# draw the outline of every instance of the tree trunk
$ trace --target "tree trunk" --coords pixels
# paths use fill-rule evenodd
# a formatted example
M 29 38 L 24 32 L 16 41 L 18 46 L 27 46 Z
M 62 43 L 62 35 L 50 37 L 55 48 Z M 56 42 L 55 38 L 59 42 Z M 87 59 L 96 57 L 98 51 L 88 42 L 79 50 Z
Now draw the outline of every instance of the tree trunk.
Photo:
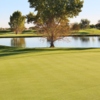
M 50 48 L 54 48 L 54 33 L 50 33 L 52 34 L 50 38 Z
M 54 46 L 54 42 L 52 40 L 50 43 L 50 48 L 53 48 Z

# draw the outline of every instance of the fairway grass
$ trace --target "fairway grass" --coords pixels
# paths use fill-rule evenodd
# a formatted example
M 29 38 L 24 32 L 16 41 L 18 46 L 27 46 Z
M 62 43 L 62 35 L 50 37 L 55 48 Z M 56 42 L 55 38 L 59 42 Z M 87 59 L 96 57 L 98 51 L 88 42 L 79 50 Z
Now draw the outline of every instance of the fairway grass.
M 27 31 L 23 31 L 22 35 L 21 33 L 19 34 L 15 34 L 14 32 L 8 31 L 0 31 L 0 38 L 5 38 L 18 37 L 43 37 L 43 34 L 38 33 L 34 30 L 25 30 Z M 100 30 L 98 29 L 93 29 L 89 28 L 89 29 L 80 30 L 76 33 L 73 34 L 73 33 L 68 36 L 72 36 L 76 35 L 77 36 L 78 35 L 79 36 L 83 35 L 87 36 L 85 35 L 96 36 L 94 35 L 100 36 Z
M 0 100 L 100 100 L 100 49 L 60 49 L 56 48 L 54 49 L 50 48 L 44 49 L 30 49 L 16 48 L 4 47 L 0 46 Z
M 10 37 L 8 38 L 15 37 L 37 37 L 42 36 L 42 35 L 33 30 L 28 30 L 21 32 L 23 33 L 16 34 L 13 32 L 9 31 L 5 30 L 7 31 L 0 31 L 0 38 L 4 38 L 3 37 L 5 38 Z
M 83 30 L 79 30 L 78 34 L 83 35 L 100 35 L 100 30 L 98 29 L 85 29 Z

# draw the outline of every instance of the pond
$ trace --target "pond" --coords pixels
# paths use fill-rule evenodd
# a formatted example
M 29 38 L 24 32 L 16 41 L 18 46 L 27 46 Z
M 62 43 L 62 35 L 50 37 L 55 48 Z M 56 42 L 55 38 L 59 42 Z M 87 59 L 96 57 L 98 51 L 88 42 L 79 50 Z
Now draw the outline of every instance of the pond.
M 96 36 L 80 36 L 82 37 L 76 36 L 78 37 L 74 36 L 76 37 L 65 37 L 62 39 L 58 40 L 54 42 L 55 47 L 59 47 L 70 48 L 100 48 L 100 37 Z M 17 47 L 32 48 L 39 48 L 46 47 L 50 47 L 50 45 L 46 38 L 40 37 L 34 37 L 30 38 L 0 38 L 0 45 L 7 46 Z

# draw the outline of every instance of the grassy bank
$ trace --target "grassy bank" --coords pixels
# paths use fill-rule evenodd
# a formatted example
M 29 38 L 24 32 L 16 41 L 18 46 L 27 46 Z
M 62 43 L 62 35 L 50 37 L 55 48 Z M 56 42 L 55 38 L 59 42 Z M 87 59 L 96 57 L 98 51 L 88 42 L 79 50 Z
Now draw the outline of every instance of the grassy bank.
M 36 31 L 32 30 L 23 31 L 22 33 L 16 34 L 15 33 L 8 30 L 9 31 L 0 31 L 0 35 L 1 39 L 3 37 L 33 37 L 37 36 L 35 37 L 41 36 L 41 34 L 37 34 Z
M 100 98 L 100 90 L 99 92 L 100 86 L 100 49 L 52 49 L 46 48 L 48 49 L 33 49 L 13 48 L 0 46 L 0 100 L 99 100 Z
M 81 30 L 77 33 L 79 34 L 82 35 L 100 35 L 100 30 L 96 29 L 87 29 L 83 30 Z
M 0 31 L 0 35 L 1 39 L 3 37 L 7 38 L 5 37 L 39 37 L 43 35 L 38 33 L 37 35 L 37 32 L 33 30 L 28 30 L 26 31 L 25 31 L 21 34 L 17 34 L 17 36 L 14 32 L 8 31 Z M 69 34 L 72 35 L 81 35 L 79 36 L 84 35 L 100 35 L 100 30 L 96 29 L 87 29 L 83 30 L 78 30 L 80 31 L 74 34 Z

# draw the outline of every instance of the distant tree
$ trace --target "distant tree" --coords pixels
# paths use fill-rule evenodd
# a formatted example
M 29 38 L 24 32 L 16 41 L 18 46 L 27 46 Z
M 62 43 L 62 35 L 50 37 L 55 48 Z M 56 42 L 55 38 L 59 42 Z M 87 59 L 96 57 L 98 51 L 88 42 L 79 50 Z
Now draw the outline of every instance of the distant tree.
M 95 25 L 97 29 L 100 29 L 100 23 L 98 23 Z
M 12 15 L 11 17 L 10 15 L 10 20 L 9 24 L 11 28 L 11 30 L 15 32 L 16 34 L 20 33 L 24 30 L 25 26 L 24 28 L 25 20 L 25 16 L 22 16 L 22 13 L 19 11 L 15 11 Z
M 98 29 L 100 29 L 100 19 L 97 24 L 94 26 Z
M 47 38 L 50 42 L 50 47 L 54 47 L 54 41 L 58 40 L 59 39 L 60 39 L 66 35 L 68 35 L 68 34 L 70 31 L 68 21 L 69 23 L 68 18 L 71 18 L 78 15 L 79 13 L 80 11 L 81 13 L 81 9 L 83 6 L 83 0 L 28 0 L 29 4 L 30 2 L 30 7 L 35 9 L 34 10 L 36 11 L 36 15 L 32 14 L 27 15 L 28 22 L 33 22 L 36 27 L 38 27 L 39 30 L 43 30 L 42 31 L 45 37 L 47 37 Z
M 71 28 L 73 31 L 79 31 L 80 29 L 80 24 L 76 23 L 74 23 Z
M 95 26 L 96 25 L 92 24 L 91 23 L 90 28 L 95 28 Z
M 89 28 L 90 21 L 87 19 L 81 19 L 80 26 L 81 29 L 84 29 Z

